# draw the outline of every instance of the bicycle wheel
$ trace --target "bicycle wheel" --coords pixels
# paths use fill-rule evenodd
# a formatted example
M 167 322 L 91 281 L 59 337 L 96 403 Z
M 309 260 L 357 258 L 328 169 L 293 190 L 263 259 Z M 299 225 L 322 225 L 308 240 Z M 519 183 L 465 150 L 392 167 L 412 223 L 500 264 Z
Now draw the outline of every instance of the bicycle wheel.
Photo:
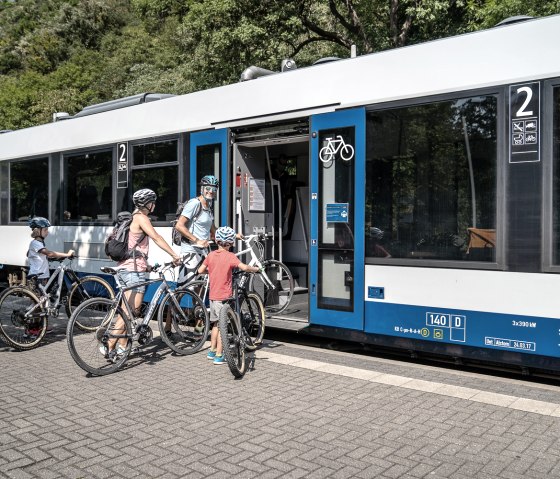
M 79 281 L 73 284 L 67 296 L 67 300 L 65 306 L 67 316 L 70 317 L 77 306 L 86 300 L 92 298 L 114 298 L 114 293 L 109 283 L 105 280 L 96 276 L 86 276 L 79 279 Z
M 158 312 L 158 324 L 162 340 L 176 353 L 182 355 L 188 355 L 199 351 L 206 341 L 209 330 L 209 320 L 207 311 L 201 299 L 189 289 L 182 288 L 166 295 L 160 305 Z
M 223 354 L 231 372 L 237 378 L 242 378 L 246 370 L 245 346 L 243 338 L 243 333 L 241 329 L 237 315 L 230 306 L 225 304 L 220 312 L 218 323 L 219 330 L 223 348 Z
M 255 350 L 262 342 L 265 329 L 265 313 L 263 304 L 259 296 L 254 293 L 248 293 L 243 299 L 240 305 L 240 309 L 243 327 L 250 338 L 246 345 L 246 349 L 250 351 Z
M 37 347 L 45 335 L 47 327 L 47 313 L 40 304 L 40 300 L 36 293 L 25 287 L 20 287 L 16 286 L 6 289 L 0 296 L 0 334 L 7 344 L 19 350 L 29 350 Z
M 287 267 L 279 261 L 275 260 L 267 260 L 263 263 L 264 273 L 270 281 L 272 288 L 263 276 L 263 273 L 258 273 L 251 276 L 249 289 L 258 294 L 262 300 L 266 311 L 270 313 L 280 313 L 286 310 L 292 299 L 294 292 L 294 281 L 291 273 Z
M 120 307 L 116 307 L 113 300 L 102 298 L 92 298 L 82 303 L 76 308 L 67 325 L 67 338 L 69 351 L 76 364 L 85 371 L 96 376 L 100 376 L 112 373 L 119 369 L 126 361 L 132 349 L 132 329 L 130 321 L 124 312 Z M 119 355 L 112 354 L 108 355 L 104 350 L 109 340 L 117 337 L 115 329 L 116 322 L 119 315 L 123 322 L 124 335 L 122 332 L 119 336 L 126 337 L 127 343 L 123 354 Z

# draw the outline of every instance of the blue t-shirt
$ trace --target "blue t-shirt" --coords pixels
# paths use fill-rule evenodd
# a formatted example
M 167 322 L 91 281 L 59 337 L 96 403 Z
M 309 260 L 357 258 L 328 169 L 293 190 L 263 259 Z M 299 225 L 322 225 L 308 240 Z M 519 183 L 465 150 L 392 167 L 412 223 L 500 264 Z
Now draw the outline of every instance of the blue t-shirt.
M 181 215 L 189 219 L 188 224 L 188 230 L 197 238 L 203 240 L 209 240 L 214 219 L 211 209 L 204 209 L 198 198 L 194 198 L 189 200 L 182 211 Z M 181 253 L 193 252 L 195 247 L 191 244 L 187 242 L 181 242 Z M 199 208 L 202 208 L 195 221 L 193 222 L 189 220 L 194 217 Z

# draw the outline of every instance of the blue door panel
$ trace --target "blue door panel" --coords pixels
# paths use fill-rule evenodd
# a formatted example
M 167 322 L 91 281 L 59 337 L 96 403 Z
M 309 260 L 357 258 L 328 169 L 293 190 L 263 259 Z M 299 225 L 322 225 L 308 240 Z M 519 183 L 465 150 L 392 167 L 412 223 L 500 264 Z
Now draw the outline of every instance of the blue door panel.
M 197 148 L 206 145 L 220 145 L 220 166 L 221 172 L 215 172 L 220 181 L 220 190 L 218 198 L 220 205 L 220 219 L 221 225 L 227 224 L 227 213 L 229 206 L 229 192 L 228 171 L 227 167 L 228 163 L 228 145 L 229 133 L 228 129 L 219 129 L 193 133 L 190 136 L 190 153 L 189 157 L 190 181 L 190 197 L 198 196 L 200 194 L 198 184 L 200 180 L 200 175 L 197 171 Z
M 363 330 L 364 248 L 364 220 L 365 190 L 364 186 L 365 168 L 365 109 L 360 108 L 311 116 L 311 203 L 310 246 L 310 323 L 359 330 Z M 348 235 L 352 240 L 353 249 L 349 256 L 353 258 L 350 271 L 344 271 L 344 278 L 337 278 L 329 287 L 333 290 L 332 284 L 342 284 L 354 293 L 350 300 L 344 298 L 346 310 L 337 303 L 336 293 L 329 296 L 321 293 L 324 284 L 331 279 L 326 275 L 327 281 L 322 280 L 320 262 L 329 256 L 329 267 L 336 271 L 336 262 L 344 264 L 344 252 L 340 250 L 340 260 L 337 260 L 336 241 L 333 242 L 333 249 L 320 244 L 321 231 L 328 231 L 330 227 L 339 231 L 347 222 Z M 329 175 L 327 169 L 339 161 L 341 165 L 352 165 L 354 187 L 347 202 L 328 201 L 326 195 L 337 196 L 331 191 L 326 193 L 323 185 L 319 185 L 320 179 Z M 337 133 L 353 131 L 353 144 L 345 142 Z M 335 153 L 329 153 L 329 148 L 340 140 Z M 345 219 L 353 213 L 353 226 Z M 338 189 L 330 184 L 331 189 Z M 326 199 L 321 199 L 324 194 Z

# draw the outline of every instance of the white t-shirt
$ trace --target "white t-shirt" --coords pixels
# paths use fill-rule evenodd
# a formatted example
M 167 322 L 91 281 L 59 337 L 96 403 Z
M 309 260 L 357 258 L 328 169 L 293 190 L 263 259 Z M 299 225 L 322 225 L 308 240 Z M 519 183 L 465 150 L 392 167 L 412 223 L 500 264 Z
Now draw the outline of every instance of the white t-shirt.
M 29 275 L 37 275 L 38 279 L 49 278 L 49 273 L 48 260 L 46 255 L 38 252 L 45 248 L 45 244 L 41 241 L 37 239 L 33 239 L 30 244 L 28 252 L 28 258 L 30 270 L 29 271 Z
M 201 204 L 198 198 L 192 198 L 187 203 L 182 211 L 181 215 L 191 220 L 199 208 L 203 208 L 202 209 L 195 222 L 189 221 L 188 230 L 197 238 L 203 240 L 209 240 L 210 238 L 211 229 L 214 219 L 211 209 L 204 209 Z M 202 249 L 183 241 L 181 245 L 181 253 L 196 252 Z

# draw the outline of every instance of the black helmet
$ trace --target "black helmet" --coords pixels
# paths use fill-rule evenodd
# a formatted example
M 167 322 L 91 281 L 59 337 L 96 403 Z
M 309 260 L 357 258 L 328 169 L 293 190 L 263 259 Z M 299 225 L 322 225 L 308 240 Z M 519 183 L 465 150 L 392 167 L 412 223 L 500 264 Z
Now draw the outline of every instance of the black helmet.
M 141 208 L 145 208 L 149 203 L 153 203 L 158 199 L 156 194 L 153 190 L 145 188 L 147 189 L 143 189 L 136 191 L 133 195 L 133 202 L 136 207 Z
M 49 220 L 43 217 L 35 217 L 29 220 L 29 225 L 31 229 L 40 228 L 47 228 L 51 226 Z

